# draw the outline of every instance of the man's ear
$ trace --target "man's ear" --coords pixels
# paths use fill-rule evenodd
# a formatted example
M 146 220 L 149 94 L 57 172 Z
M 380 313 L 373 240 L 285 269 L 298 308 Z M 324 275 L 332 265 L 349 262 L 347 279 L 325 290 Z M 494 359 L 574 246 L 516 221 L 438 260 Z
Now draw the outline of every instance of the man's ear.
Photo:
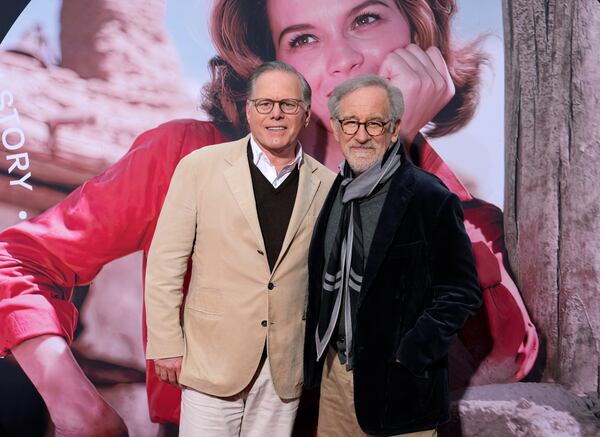
M 306 128 L 309 124 L 311 115 L 312 114 L 310 105 L 306 111 L 306 119 L 304 125 Z
M 250 108 L 251 102 L 248 100 L 246 100 L 245 111 L 246 115 L 246 119 L 249 123 L 250 116 L 250 114 L 251 106 Z
M 394 128 L 392 135 L 392 142 L 396 142 L 398 140 L 399 136 L 399 132 L 401 124 L 401 119 L 397 119 L 395 123 Z

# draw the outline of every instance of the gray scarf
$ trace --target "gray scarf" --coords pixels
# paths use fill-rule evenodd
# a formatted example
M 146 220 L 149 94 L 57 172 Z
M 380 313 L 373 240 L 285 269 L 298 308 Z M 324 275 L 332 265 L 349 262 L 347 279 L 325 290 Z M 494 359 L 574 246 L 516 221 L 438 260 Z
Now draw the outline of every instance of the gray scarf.
M 352 346 L 353 325 L 357 322 L 352 319 L 361 289 L 365 264 L 359 206 L 357 200 L 368 198 L 378 186 L 385 184 L 394 174 L 401 164 L 401 143 L 398 141 L 388 148 L 384 156 L 358 177 L 354 177 L 346 161 L 340 163 L 340 173 L 344 178 L 341 183 L 342 212 L 340 223 L 324 275 L 322 285 L 319 318 L 315 335 L 318 361 L 322 355 L 330 341 L 338 319 L 343 295 L 347 363 L 351 364 L 348 356 Z

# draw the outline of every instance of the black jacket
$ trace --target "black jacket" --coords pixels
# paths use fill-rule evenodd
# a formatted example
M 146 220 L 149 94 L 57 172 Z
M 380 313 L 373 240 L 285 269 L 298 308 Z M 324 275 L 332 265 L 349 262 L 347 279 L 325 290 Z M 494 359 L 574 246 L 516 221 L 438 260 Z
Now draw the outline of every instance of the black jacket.
M 470 242 L 464 228 L 460 200 L 435 177 L 405 160 L 392 178 L 390 188 L 377 225 L 367 260 L 353 337 L 355 409 L 359 424 L 366 433 L 381 436 L 412 432 L 433 428 L 449 419 L 447 352 L 455 334 L 482 303 Z M 316 224 L 309 252 L 309 285 L 304 362 L 306 387 L 314 387 L 320 383 L 325 354 L 320 361 L 316 361 L 315 331 L 318 318 L 324 262 L 323 244 L 327 221 L 342 178 L 338 176 L 324 205 Z

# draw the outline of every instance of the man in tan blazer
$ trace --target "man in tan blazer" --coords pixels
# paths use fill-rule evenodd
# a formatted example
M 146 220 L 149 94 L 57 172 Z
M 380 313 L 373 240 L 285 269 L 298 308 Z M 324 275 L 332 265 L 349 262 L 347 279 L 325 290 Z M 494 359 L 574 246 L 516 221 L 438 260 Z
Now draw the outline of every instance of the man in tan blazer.
M 311 91 L 308 82 L 292 67 L 279 61 L 261 65 L 250 79 L 246 112 L 251 134 L 239 140 L 202 148 L 184 158 L 175 171 L 157 226 L 149 253 L 146 280 L 147 358 L 154 360 L 159 379 L 183 386 L 180 436 L 290 436 L 302 387 L 302 357 L 307 289 L 307 253 L 314 223 L 334 179 L 333 173 L 303 152 L 297 137 L 309 120 Z M 184 278 L 190 254 L 193 265 L 188 295 L 184 302 L 183 289 Z

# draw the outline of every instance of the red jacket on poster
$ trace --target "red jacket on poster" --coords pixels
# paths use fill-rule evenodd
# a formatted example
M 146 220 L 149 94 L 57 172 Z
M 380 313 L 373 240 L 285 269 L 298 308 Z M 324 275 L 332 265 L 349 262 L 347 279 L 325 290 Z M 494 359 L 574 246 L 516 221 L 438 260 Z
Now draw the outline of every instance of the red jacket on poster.
M 229 140 L 211 123 L 192 120 L 179 120 L 164 124 L 139 136 L 129 151 L 115 164 L 71 193 L 66 199 L 34 218 L 0 232 L 0 356 L 8 354 L 11 348 L 27 339 L 45 334 L 60 335 L 71 343 L 77 320 L 77 311 L 70 300 L 74 286 L 89 284 L 104 265 L 111 261 L 140 250 L 144 252 L 143 273 L 145 278 L 146 258 L 159 214 L 175 167 L 184 156 L 202 147 Z M 461 332 L 461 339 L 471 354 L 496 369 L 506 369 L 505 381 L 518 381 L 527 374 L 536 358 L 538 345 L 537 335 L 515 286 L 505 267 L 502 214 L 495 206 L 473 198 L 427 142 L 423 141 L 419 149 L 419 166 L 437 176 L 462 200 L 465 213 L 465 226 L 472 242 L 480 282 L 484 291 L 484 307 Z M 152 365 L 147 367 L 147 386 L 150 414 L 153 422 L 179 422 L 180 389 L 158 381 Z

